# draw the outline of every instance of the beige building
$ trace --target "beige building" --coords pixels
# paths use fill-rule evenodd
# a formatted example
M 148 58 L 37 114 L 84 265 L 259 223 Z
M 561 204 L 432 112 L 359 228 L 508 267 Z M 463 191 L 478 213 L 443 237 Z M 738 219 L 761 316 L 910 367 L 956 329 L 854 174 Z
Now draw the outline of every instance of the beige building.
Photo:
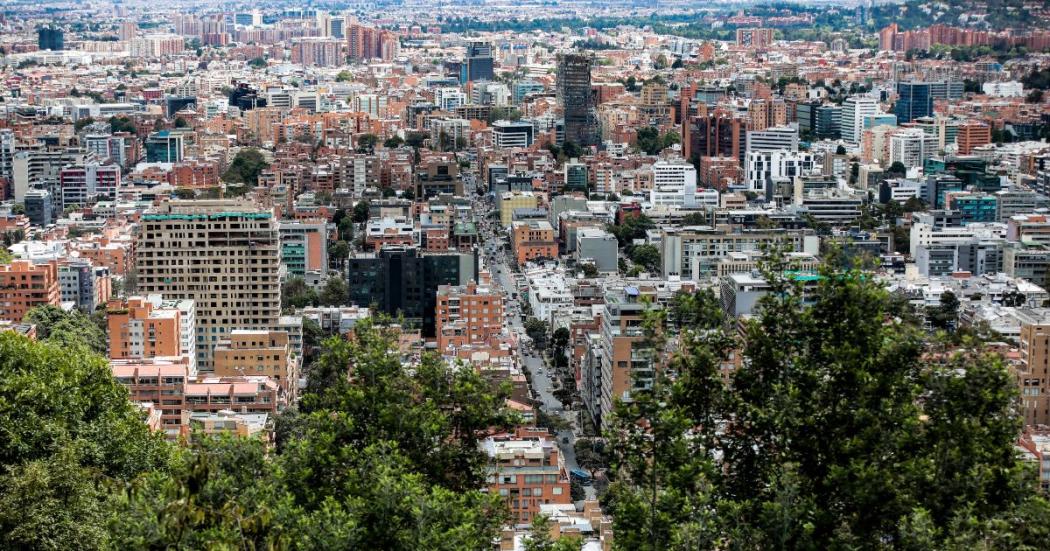
M 288 402 L 293 402 L 298 392 L 299 360 L 291 350 L 288 332 L 282 331 L 253 330 L 234 330 L 227 339 L 220 341 L 214 350 L 214 374 L 221 377 L 252 376 L 268 376 L 276 381 Z
M 1050 425 L 1050 388 L 1047 384 L 1050 367 L 1050 319 L 1038 320 L 1034 319 L 1022 324 L 1020 335 L 1021 360 L 1016 370 L 1016 374 L 1020 397 L 1020 403 L 1025 425 Z
M 520 208 L 531 209 L 537 208 L 538 204 L 538 198 L 533 192 L 509 191 L 502 194 L 500 198 L 499 207 L 501 226 L 506 227 L 511 226 L 513 211 Z
M 280 256 L 278 230 L 272 212 L 242 201 L 230 200 L 168 201 L 143 214 L 137 251 L 138 289 L 141 293 L 160 293 L 169 299 L 187 299 L 195 301 L 197 318 L 196 332 L 198 369 L 205 372 L 214 370 L 213 351 L 220 341 L 228 338 L 237 329 L 269 330 L 277 325 L 280 312 Z

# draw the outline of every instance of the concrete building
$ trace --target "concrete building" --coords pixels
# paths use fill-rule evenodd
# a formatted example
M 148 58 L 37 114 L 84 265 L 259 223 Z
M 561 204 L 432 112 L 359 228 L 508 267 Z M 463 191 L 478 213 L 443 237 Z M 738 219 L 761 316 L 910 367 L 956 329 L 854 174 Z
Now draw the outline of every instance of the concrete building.
M 109 270 L 104 267 L 95 267 L 88 259 L 72 258 L 59 264 L 58 272 L 61 298 L 62 302 L 71 302 L 80 310 L 86 313 L 93 313 L 98 305 L 107 303 L 112 292 L 112 286 Z
M 513 219 L 513 213 L 515 209 L 536 209 L 539 205 L 538 196 L 529 191 L 510 191 L 502 193 L 498 205 L 498 209 L 500 216 L 500 222 L 502 227 L 509 227 Z
M 671 161 L 658 161 L 652 165 L 653 177 L 653 186 L 650 192 L 650 204 L 655 207 L 673 207 L 696 208 L 697 204 L 697 173 L 694 166 L 683 159 L 679 159 Z
M 37 306 L 51 305 L 56 306 L 60 305 L 61 297 L 58 275 L 58 266 L 56 262 L 35 264 L 27 260 L 15 260 L 8 264 L 0 264 L 0 321 L 19 323 L 29 310 Z
M 615 237 L 603 229 L 594 227 L 581 227 L 576 232 L 576 245 L 574 250 L 577 263 L 593 263 L 599 272 L 612 273 L 618 271 L 618 242 Z
M 1020 398 L 1020 408 L 1026 425 L 1050 425 L 1050 366 L 1050 319 L 1031 319 L 1022 324 L 1020 338 L 1021 360 L 1015 372 Z
M 238 200 L 200 200 L 166 202 L 144 213 L 136 254 L 139 291 L 146 293 L 159 293 L 170 299 L 186 299 L 195 301 L 197 312 L 197 341 L 198 367 L 203 371 L 212 371 L 213 348 L 235 329 L 272 329 L 277 322 L 280 312 L 280 255 L 278 230 L 271 211 Z
M 597 145 L 598 135 L 596 124 L 596 117 L 593 112 L 593 104 L 591 84 L 591 68 L 594 61 L 592 55 L 575 53 L 558 54 L 557 67 L 557 99 L 563 110 L 565 134 L 564 142 L 570 141 L 582 146 Z
M 329 230 L 326 220 L 297 220 L 291 221 L 285 220 L 277 223 L 281 246 L 281 262 L 289 274 L 302 276 L 309 272 L 326 272 L 329 264 L 327 247 Z
M 850 96 L 842 104 L 840 119 L 840 127 L 842 139 L 849 143 L 856 145 L 860 143 L 863 132 L 863 122 L 866 118 L 879 114 L 879 103 L 873 98 L 866 96 Z

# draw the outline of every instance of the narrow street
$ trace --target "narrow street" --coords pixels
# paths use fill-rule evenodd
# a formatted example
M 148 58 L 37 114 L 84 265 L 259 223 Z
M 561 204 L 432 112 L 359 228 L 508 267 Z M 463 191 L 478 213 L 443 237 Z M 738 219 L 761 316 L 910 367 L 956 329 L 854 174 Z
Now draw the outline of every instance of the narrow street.
M 483 256 L 496 284 L 502 289 L 505 297 L 505 322 L 507 330 L 517 336 L 523 368 L 529 372 L 532 393 L 543 413 L 561 418 L 570 426 L 572 430 L 562 430 L 555 435 L 567 472 L 578 468 L 574 448 L 575 438 L 578 431 L 575 412 L 564 410 L 560 401 L 553 396 L 554 389 L 551 370 L 540 353 L 524 342 L 525 330 L 521 313 L 523 298 L 514 279 L 506 254 L 500 248 L 502 232 L 497 233 L 498 222 L 488 217 L 492 206 L 483 198 L 476 198 L 474 204 L 479 219 L 484 221 L 479 229 L 482 238 Z M 596 494 L 593 486 L 584 486 L 588 499 L 594 499 Z

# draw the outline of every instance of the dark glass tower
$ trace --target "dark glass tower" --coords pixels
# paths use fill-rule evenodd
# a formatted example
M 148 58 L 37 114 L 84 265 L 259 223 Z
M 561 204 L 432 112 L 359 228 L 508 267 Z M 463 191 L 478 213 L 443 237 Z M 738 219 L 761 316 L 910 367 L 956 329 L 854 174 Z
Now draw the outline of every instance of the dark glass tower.
M 490 81 L 494 80 L 492 49 L 490 44 L 485 42 L 470 42 L 467 48 L 465 73 L 466 71 L 466 81 L 472 82 L 485 80 Z
M 897 117 L 898 124 L 910 122 L 918 118 L 933 116 L 933 97 L 931 84 L 924 82 L 897 82 L 897 89 L 898 98 L 893 111 Z
M 560 54 L 558 58 L 557 83 L 557 98 L 564 111 L 564 140 L 583 146 L 595 145 L 597 142 L 596 119 L 593 113 L 593 99 L 591 85 L 591 77 L 592 57 L 584 54 Z

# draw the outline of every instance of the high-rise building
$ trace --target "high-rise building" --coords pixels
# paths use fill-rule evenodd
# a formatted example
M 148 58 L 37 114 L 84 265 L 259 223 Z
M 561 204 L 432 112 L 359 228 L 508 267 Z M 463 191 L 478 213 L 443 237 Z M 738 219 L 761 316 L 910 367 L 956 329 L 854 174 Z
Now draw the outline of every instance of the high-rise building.
M 191 300 L 164 300 L 161 295 L 133 296 L 126 299 L 110 299 L 106 309 L 110 359 L 145 359 L 161 357 L 185 357 L 189 375 L 196 375 L 196 322 L 195 303 Z
M 59 51 L 64 50 L 64 34 L 62 30 L 56 27 L 50 26 L 47 26 L 37 29 L 38 39 L 38 48 L 41 50 Z
M 238 200 L 167 201 L 142 215 L 141 232 L 136 250 L 139 291 L 147 293 L 161 293 L 165 298 L 194 300 L 197 308 L 198 367 L 203 371 L 212 371 L 213 348 L 235 329 L 271 329 L 277 324 L 280 313 L 280 257 L 278 230 L 271 211 Z
M 293 40 L 291 47 L 291 62 L 305 66 L 332 67 L 340 66 L 345 62 L 342 50 L 343 42 L 335 38 L 313 37 L 305 37 Z
M 180 132 L 174 132 L 167 130 L 163 130 L 149 135 L 144 144 L 146 152 L 146 162 L 175 163 L 183 161 L 185 136 Z
M 60 191 L 59 203 L 62 209 L 72 206 L 84 206 L 91 205 L 101 200 L 115 200 L 121 184 L 121 168 L 114 163 L 87 162 L 81 165 L 71 165 L 64 168 L 58 173 L 58 180 Z
M 908 128 L 899 131 L 890 136 L 890 163 L 900 162 L 907 168 L 923 167 L 925 160 L 934 156 L 938 153 L 937 137 L 928 134 L 920 129 L 914 128 Z
M 349 303 L 360 306 L 375 306 L 376 310 L 394 316 L 402 315 L 406 322 L 419 326 L 424 337 L 435 337 L 435 318 L 437 289 L 443 285 L 466 285 L 470 280 L 478 281 L 478 262 L 475 254 L 447 253 L 424 253 L 413 247 L 389 247 L 374 253 L 360 254 L 348 259 Z
M 650 203 L 654 206 L 695 208 L 697 204 L 696 200 L 697 192 L 697 173 L 694 165 L 682 159 L 668 161 L 664 160 L 658 161 L 652 165 L 653 177 L 653 185 L 650 191 Z
M 466 56 L 466 62 L 464 65 L 464 75 L 463 82 L 486 81 L 494 80 L 492 48 L 490 43 L 484 42 L 470 42 L 467 47 Z
M 1017 382 L 1019 390 L 1021 411 L 1026 425 L 1045 425 L 1050 424 L 1050 371 L 1050 327 L 1050 319 L 1032 319 L 1022 323 L 1020 335 L 1021 362 L 1016 372 Z
M 897 82 L 897 100 L 894 106 L 894 111 L 899 124 L 906 123 L 919 118 L 931 116 L 933 112 L 933 96 L 930 83 L 910 81 L 912 82 Z
M 736 41 L 737 45 L 755 49 L 765 49 L 772 45 L 774 37 L 774 30 L 769 28 L 744 28 L 736 30 Z
M 582 146 L 594 145 L 597 143 L 596 118 L 593 112 L 593 101 L 591 85 L 591 70 L 593 58 L 586 54 L 560 54 L 558 58 L 557 81 L 557 97 L 564 114 L 564 141 L 570 141 Z
M 981 121 L 971 120 L 959 125 L 956 139 L 959 155 L 969 155 L 973 152 L 974 148 L 991 143 L 991 129 L 989 125 Z
M 850 96 L 844 102 L 841 109 L 840 127 L 842 139 L 851 144 L 860 144 L 863 132 L 863 122 L 866 117 L 874 116 L 879 113 L 878 102 L 873 98 L 865 96 Z

